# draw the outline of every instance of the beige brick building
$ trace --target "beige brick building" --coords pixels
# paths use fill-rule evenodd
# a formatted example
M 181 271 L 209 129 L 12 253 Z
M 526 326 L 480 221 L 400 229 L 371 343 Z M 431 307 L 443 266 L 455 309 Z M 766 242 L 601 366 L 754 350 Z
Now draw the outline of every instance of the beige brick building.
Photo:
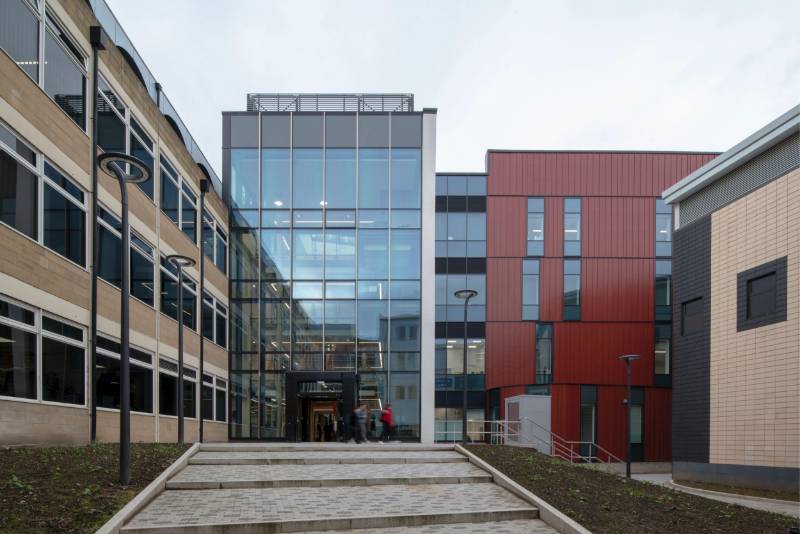
M 799 105 L 666 191 L 663 197 L 676 207 L 674 287 L 675 330 L 673 420 L 674 477 L 769 488 L 797 489 L 800 463 L 800 175 L 800 109 Z
M 133 441 L 174 441 L 177 437 L 177 391 L 183 387 L 187 441 L 197 440 L 201 413 L 206 441 L 227 440 L 228 351 L 227 210 L 221 199 L 221 184 L 174 109 L 103 0 L 10 0 L 0 3 L 0 365 L 0 445 L 35 443 L 86 443 L 92 438 L 92 412 L 96 403 L 96 438 L 100 441 L 117 441 L 119 425 L 120 190 L 116 180 L 98 170 L 98 189 L 93 192 L 91 152 L 94 123 L 97 119 L 97 144 L 103 150 L 129 153 L 143 160 L 153 176 L 144 186 L 128 185 L 131 234 L 131 384 L 132 410 L 131 433 Z M 177 252 L 198 261 L 205 255 L 205 278 L 202 290 L 198 266 L 186 269 L 185 306 L 178 314 L 174 271 L 163 259 Z M 92 370 L 92 274 L 97 271 L 97 366 Z M 177 316 L 184 317 L 185 369 L 182 381 L 177 376 Z M 90 27 L 101 26 L 110 38 L 103 50 L 95 50 Z M 92 216 L 97 216 L 99 261 L 92 265 Z M 98 57 L 97 117 L 93 117 L 93 58 Z M 205 179 L 210 186 L 201 215 L 201 182 Z M 201 335 L 204 339 L 204 367 L 202 377 L 199 363 Z M 99 205 L 93 215 L 94 197 Z

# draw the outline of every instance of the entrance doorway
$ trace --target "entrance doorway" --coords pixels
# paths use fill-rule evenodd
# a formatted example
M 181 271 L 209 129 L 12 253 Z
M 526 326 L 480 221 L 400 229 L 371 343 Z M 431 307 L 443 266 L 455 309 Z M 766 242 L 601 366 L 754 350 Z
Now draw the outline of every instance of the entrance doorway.
M 286 409 L 287 421 L 286 436 L 289 441 L 327 442 L 347 439 L 349 435 L 349 415 L 355 407 L 356 395 L 356 382 L 355 373 L 316 372 L 292 372 L 286 374 Z

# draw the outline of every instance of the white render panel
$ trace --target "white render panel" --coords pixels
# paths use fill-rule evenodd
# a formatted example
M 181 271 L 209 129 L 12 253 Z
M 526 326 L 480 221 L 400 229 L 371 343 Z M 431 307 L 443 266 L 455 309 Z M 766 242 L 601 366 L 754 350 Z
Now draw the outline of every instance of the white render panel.
M 436 146 L 436 113 L 423 113 L 422 178 L 422 195 L 421 280 L 421 341 L 420 396 L 420 438 L 422 443 L 430 443 L 434 442 L 435 402 L 435 231 L 435 187 L 436 177 L 435 168 Z

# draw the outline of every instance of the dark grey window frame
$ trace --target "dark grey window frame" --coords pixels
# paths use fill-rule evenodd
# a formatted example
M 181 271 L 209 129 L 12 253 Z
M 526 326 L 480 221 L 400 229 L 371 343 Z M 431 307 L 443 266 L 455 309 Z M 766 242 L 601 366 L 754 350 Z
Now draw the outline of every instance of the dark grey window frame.
M 743 331 L 781 322 L 787 320 L 787 256 L 782 257 L 744 271 L 737 274 L 737 332 Z M 770 313 L 760 315 L 751 318 L 749 314 L 750 304 L 750 283 L 755 280 L 774 273 L 775 279 L 775 301 L 774 310 Z

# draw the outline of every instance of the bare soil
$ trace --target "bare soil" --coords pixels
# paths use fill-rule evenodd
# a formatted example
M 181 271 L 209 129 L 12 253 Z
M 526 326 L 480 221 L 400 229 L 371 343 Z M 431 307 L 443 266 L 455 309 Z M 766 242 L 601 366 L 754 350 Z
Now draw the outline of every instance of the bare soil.
M 800 502 L 800 492 L 776 491 L 740 487 L 702 482 L 690 481 L 675 481 L 675 483 L 686 486 L 699 489 L 748 496 L 781 500 Z

